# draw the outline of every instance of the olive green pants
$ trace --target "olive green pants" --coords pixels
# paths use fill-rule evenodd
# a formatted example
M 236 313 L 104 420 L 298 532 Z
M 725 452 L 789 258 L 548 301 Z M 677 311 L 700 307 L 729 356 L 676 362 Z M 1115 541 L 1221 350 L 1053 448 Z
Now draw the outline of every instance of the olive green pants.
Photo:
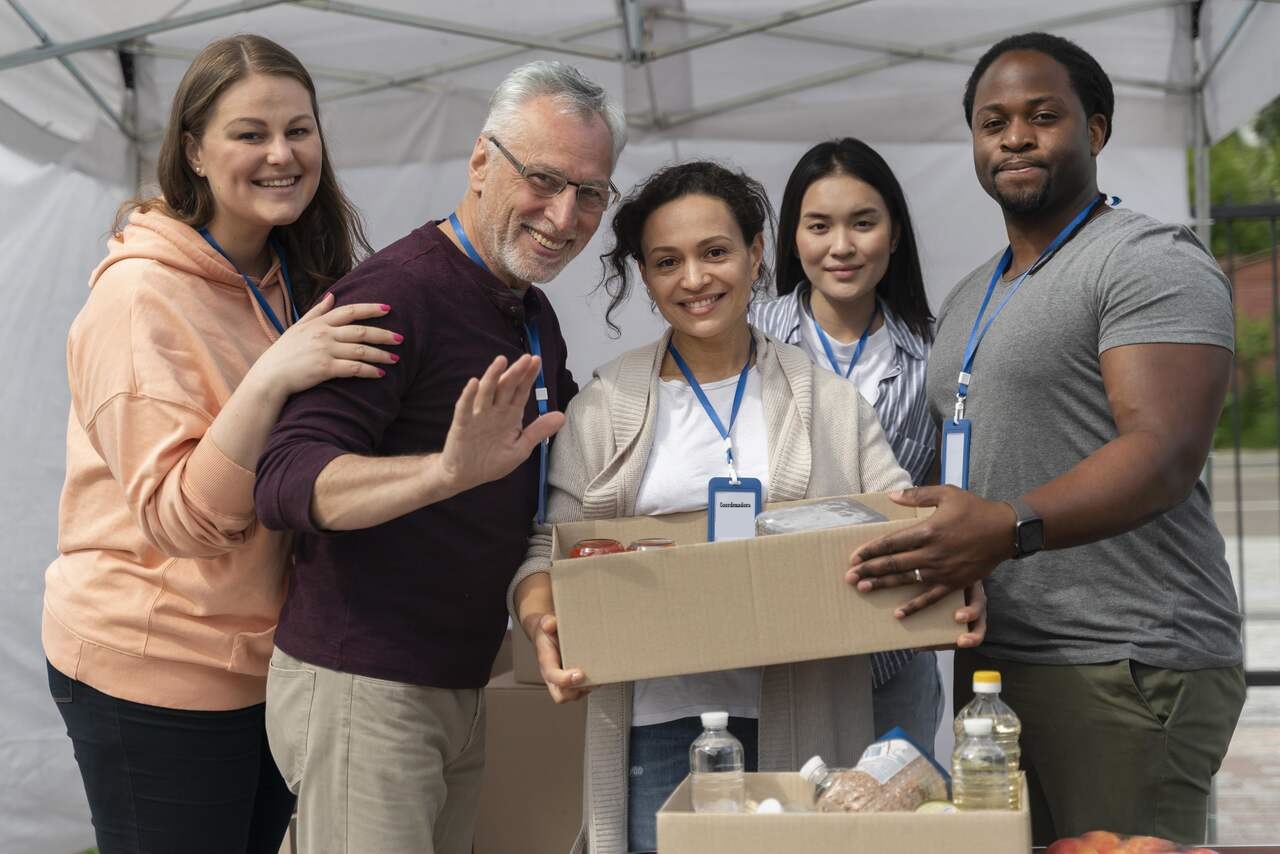
M 992 659 L 973 651 L 958 651 L 955 660 L 955 698 L 957 710 L 972 698 L 972 671 L 989 668 L 1002 672 L 1002 697 L 1022 720 L 1021 753 L 1029 790 L 1034 844 L 1038 846 L 1096 829 L 1164 837 L 1187 845 L 1204 842 L 1210 784 L 1226 752 L 1246 695 L 1243 672 L 1240 666 L 1186 671 L 1159 669 L 1128 660 L 1091 665 L 1035 665 Z

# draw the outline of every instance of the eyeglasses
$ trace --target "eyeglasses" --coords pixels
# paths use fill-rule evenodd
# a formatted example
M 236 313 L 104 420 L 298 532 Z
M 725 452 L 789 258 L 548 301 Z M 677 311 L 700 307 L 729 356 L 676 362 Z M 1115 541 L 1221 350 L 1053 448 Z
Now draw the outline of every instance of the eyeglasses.
M 506 158 L 528 184 L 535 194 L 544 197 L 554 197 L 563 191 L 567 185 L 576 189 L 576 203 L 582 210 L 594 213 L 603 211 L 620 198 L 620 193 L 611 181 L 604 185 L 594 182 L 574 182 L 555 172 L 528 166 L 522 163 L 494 136 L 487 137 Z

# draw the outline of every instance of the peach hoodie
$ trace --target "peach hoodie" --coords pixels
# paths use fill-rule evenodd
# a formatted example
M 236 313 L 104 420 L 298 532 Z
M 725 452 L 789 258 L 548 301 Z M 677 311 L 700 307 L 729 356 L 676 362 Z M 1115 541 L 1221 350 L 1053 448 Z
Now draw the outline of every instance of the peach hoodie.
M 133 213 L 122 234 L 110 240 L 108 254 L 90 278 L 90 297 L 70 328 L 67 356 L 72 404 L 67 433 L 66 478 L 59 507 L 59 556 L 47 569 L 42 634 L 45 652 L 56 669 L 113 697 L 169 708 L 228 711 L 262 702 L 273 633 L 284 595 L 289 539 L 257 524 L 253 508 L 254 473 L 229 460 L 204 434 L 251 365 L 278 337 L 234 268 L 193 229 L 159 212 Z M 278 317 L 286 317 L 278 268 L 274 264 L 261 286 Z

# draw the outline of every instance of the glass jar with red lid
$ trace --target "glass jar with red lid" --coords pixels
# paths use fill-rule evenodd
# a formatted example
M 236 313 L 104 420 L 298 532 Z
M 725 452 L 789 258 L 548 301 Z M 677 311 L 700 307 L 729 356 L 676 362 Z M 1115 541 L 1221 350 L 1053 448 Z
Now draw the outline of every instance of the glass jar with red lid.
M 578 541 L 569 552 L 569 557 L 574 558 L 595 556 L 622 552 L 626 550 L 618 540 L 605 538 L 590 538 Z

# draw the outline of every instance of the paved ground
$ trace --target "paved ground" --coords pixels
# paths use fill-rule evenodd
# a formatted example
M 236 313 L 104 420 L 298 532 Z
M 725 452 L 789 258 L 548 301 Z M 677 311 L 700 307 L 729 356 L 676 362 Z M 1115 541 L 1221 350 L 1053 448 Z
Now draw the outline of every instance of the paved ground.
M 1212 470 L 1215 515 L 1227 541 L 1227 557 L 1233 568 L 1245 613 L 1246 667 L 1280 671 L 1280 453 L 1270 452 L 1242 452 L 1238 468 L 1233 453 L 1215 453 Z M 1216 785 L 1216 841 L 1224 843 L 1280 843 L 1280 688 L 1252 688 Z M 1239 475 L 1239 492 L 1236 488 L 1236 471 Z

